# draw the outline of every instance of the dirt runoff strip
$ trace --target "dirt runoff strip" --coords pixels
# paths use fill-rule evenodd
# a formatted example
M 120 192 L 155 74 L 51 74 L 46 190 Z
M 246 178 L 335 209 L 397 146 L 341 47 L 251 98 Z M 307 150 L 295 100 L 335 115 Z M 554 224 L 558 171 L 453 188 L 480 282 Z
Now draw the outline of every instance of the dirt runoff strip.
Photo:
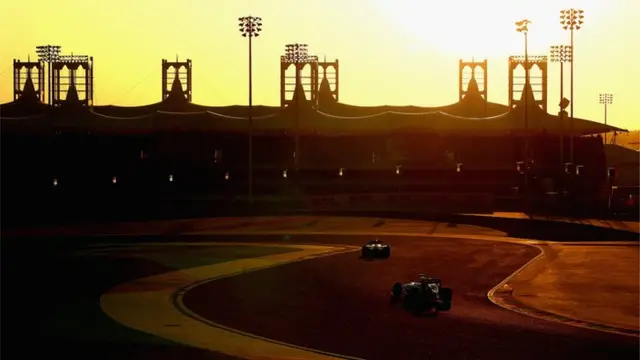
M 490 292 L 490 299 L 500 306 L 535 317 L 565 323 L 571 325 L 632 336 L 640 336 L 640 310 L 638 306 L 640 302 L 638 275 L 639 254 L 637 245 L 594 245 L 548 244 L 540 247 L 543 253 L 511 278 L 504 281 Z

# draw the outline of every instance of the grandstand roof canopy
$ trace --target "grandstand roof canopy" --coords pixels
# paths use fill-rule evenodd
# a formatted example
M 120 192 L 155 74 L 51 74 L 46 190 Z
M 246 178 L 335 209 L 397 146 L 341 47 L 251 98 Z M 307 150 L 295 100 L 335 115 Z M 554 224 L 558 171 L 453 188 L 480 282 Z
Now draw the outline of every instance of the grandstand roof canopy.
M 362 107 L 337 102 L 331 94 L 328 81 L 324 78 L 320 85 L 318 97 L 318 106 L 314 107 L 306 98 L 301 85 L 295 88 L 292 105 L 286 107 L 252 106 L 253 132 L 283 134 L 295 129 L 299 118 L 299 129 L 301 133 L 330 135 L 404 133 L 433 133 L 445 135 L 514 135 L 541 133 L 587 135 L 612 131 L 627 131 L 589 120 L 575 118 L 571 129 L 569 118 L 548 114 L 533 102 L 533 93 L 529 84 L 523 95 L 528 97 L 528 126 L 524 122 L 525 106 L 519 105 L 512 109 L 507 106 L 485 101 L 479 91 L 475 79 L 471 80 L 466 96 L 458 102 L 440 107 L 388 106 Z M 249 110 L 247 106 L 209 107 L 188 102 L 181 90 L 182 86 L 176 76 L 169 96 L 163 101 L 148 105 L 134 107 L 112 106 L 80 107 L 75 89 L 70 89 L 64 106 L 53 108 L 39 102 L 31 78 L 26 79 L 23 95 L 15 101 L 0 105 L 0 126 L 3 132 L 49 132 L 59 130 L 103 132 L 109 133 L 198 131 L 235 133 L 249 131 Z

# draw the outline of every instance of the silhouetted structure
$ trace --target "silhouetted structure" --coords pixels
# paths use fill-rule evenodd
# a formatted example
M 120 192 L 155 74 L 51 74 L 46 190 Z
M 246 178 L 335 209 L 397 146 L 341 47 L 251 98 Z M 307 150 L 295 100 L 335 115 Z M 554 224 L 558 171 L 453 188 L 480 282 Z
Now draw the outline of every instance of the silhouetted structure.
M 280 76 L 281 88 L 280 92 L 281 102 L 281 106 L 284 107 L 292 103 L 297 86 L 302 86 L 305 92 L 309 92 L 312 101 L 315 101 L 317 94 L 318 82 L 318 58 L 315 56 L 306 56 L 302 59 L 289 54 L 280 57 Z M 302 75 L 303 69 L 308 66 L 310 67 L 310 74 L 306 76 Z M 294 76 L 287 76 L 286 71 L 293 66 L 294 68 Z M 293 79 L 293 83 L 287 82 Z
M 29 97 L 34 97 L 40 102 L 44 102 L 45 82 L 45 72 L 44 63 L 40 61 L 33 62 L 29 59 L 26 63 L 14 58 L 13 65 L 13 86 L 14 102 L 24 96 Z M 23 72 L 25 73 L 23 81 Z
M 170 62 L 164 59 L 162 61 L 162 100 L 165 100 L 171 96 L 175 96 L 181 92 L 183 97 L 189 102 L 192 102 L 192 62 L 190 59 L 180 62 L 176 56 L 176 62 Z
M 306 44 L 291 44 L 290 47 L 299 46 L 301 45 L 305 47 L 304 51 L 305 55 L 301 57 L 299 54 L 295 55 L 293 48 L 286 50 L 286 54 L 280 57 L 280 101 L 282 108 L 292 103 L 296 87 L 299 83 L 302 87 L 305 93 L 309 93 L 309 99 L 313 107 L 318 107 L 321 101 L 327 104 L 333 103 L 339 101 L 339 62 L 337 59 L 333 61 L 327 61 L 326 58 L 321 62 L 317 56 L 307 55 Z M 287 76 L 286 71 L 293 66 L 295 71 L 294 76 Z M 301 74 L 308 66 L 310 71 L 308 75 Z
M 468 92 L 479 92 L 487 102 L 488 97 L 488 64 L 486 59 L 482 61 L 477 61 L 473 60 L 469 62 L 464 61 L 460 58 L 459 63 L 459 102 L 466 96 Z M 482 75 L 481 82 L 479 85 L 475 76 L 477 67 L 482 70 Z M 470 68 L 471 72 L 471 76 L 468 80 L 464 78 L 464 70 Z M 470 86 L 471 82 L 475 82 L 475 85 Z
M 529 80 L 533 94 L 533 101 L 547 113 L 547 98 L 548 61 L 547 56 L 534 56 L 528 55 L 528 61 L 529 71 L 536 67 L 541 71 L 541 76 L 529 76 Z M 513 108 L 523 99 L 521 95 L 523 93 L 517 89 L 522 86 L 523 90 L 526 82 L 525 76 L 521 77 L 515 77 L 515 71 L 520 66 L 525 67 L 525 56 L 509 56 L 509 107 Z M 534 98 L 536 93 L 541 94 L 539 99 Z M 522 82 L 517 81 L 522 79 Z
M 325 59 L 317 63 L 318 69 L 317 75 L 323 77 L 317 82 L 319 85 L 316 106 L 321 106 L 321 103 L 328 103 L 339 102 L 339 60 L 329 61 Z M 319 73 L 321 69 L 322 74 Z
M 286 106 L 253 106 L 251 128 L 246 106 L 209 107 L 190 102 L 177 73 L 170 74 L 163 60 L 163 74 L 172 85 L 161 102 L 137 107 L 107 106 L 73 107 L 67 101 L 51 108 L 32 98 L 26 105 L 17 100 L 0 106 L 4 175 L 5 185 L 29 194 L 51 191 L 69 191 L 77 193 L 122 191 L 134 194 L 154 192 L 205 192 L 223 195 L 247 192 L 248 131 L 254 134 L 253 163 L 256 194 L 282 194 L 290 190 L 290 180 L 296 176 L 300 191 L 308 193 L 364 192 L 479 191 L 508 196 L 524 182 L 521 169 L 515 165 L 522 161 L 521 146 L 524 139 L 530 138 L 534 163 L 532 192 L 562 192 L 569 187 L 600 196 L 607 181 L 602 140 L 591 135 L 621 129 L 577 118 L 572 132 L 555 116 L 547 113 L 531 99 L 529 103 L 529 127 L 523 127 L 524 105 L 517 101 L 512 107 L 488 102 L 473 75 L 457 103 L 436 107 L 390 106 L 361 107 L 340 103 L 324 77 L 318 86 L 315 103 L 306 97 L 301 83 L 297 81 L 291 102 Z M 576 137 L 576 164 L 582 166 L 579 174 L 566 171 L 557 160 L 560 152 L 559 136 Z M 295 135 L 300 134 L 300 172 L 283 177 L 283 170 L 294 168 Z M 28 92 L 26 84 L 21 98 Z
M 54 106 L 60 106 L 66 103 L 80 104 L 86 106 L 93 106 L 93 57 L 85 55 L 75 55 L 61 55 L 56 61 L 51 63 L 52 72 L 51 76 L 52 96 L 51 104 Z M 79 69 L 84 70 L 84 76 L 80 77 L 76 75 Z

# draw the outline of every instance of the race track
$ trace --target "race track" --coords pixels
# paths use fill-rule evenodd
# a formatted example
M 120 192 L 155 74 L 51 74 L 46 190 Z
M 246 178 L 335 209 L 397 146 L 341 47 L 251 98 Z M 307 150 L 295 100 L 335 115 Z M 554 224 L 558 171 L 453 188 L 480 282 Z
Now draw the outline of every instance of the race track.
M 210 282 L 190 290 L 184 297 L 184 304 L 193 311 L 217 323 L 275 340 L 354 357 L 370 359 L 565 359 L 571 358 L 598 359 L 634 359 L 638 358 L 638 338 L 624 337 L 535 319 L 499 308 L 487 299 L 487 291 L 538 254 L 537 249 L 523 245 L 465 240 L 385 237 L 393 246 L 392 258 L 387 261 L 363 261 L 352 253 L 286 265 Z M 389 288 L 394 282 L 412 280 L 420 272 L 440 277 L 454 292 L 454 309 L 435 318 L 417 318 L 388 303 Z M 360 245 L 367 239 L 362 237 L 297 236 L 289 242 Z M 250 240 L 274 241 L 274 237 L 261 237 Z
M 355 252 L 289 264 L 205 283 L 187 292 L 183 298 L 184 306 L 217 323 L 271 339 L 348 356 L 373 359 L 631 359 L 638 359 L 638 339 L 565 325 L 532 318 L 497 307 L 487 299 L 487 291 L 539 253 L 536 248 L 515 244 L 454 239 L 387 236 L 383 239 L 393 245 L 392 257 L 387 261 L 361 261 Z M 204 250 L 182 247 L 127 248 L 90 256 L 73 255 L 77 244 L 60 245 L 59 239 L 42 238 L 3 247 L 4 326 L 14 330 L 3 338 L 6 352 L 10 348 L 23 356 L 58 356 L 99 359 L 234 359 L 225 355 L 187 347 L 126 328 L 100 312 L 98 298 L 115 285 L 139 278 L 172 271 L 192 260 L 207 261 Z M 388 303 L 389 288 L 394 282 L 413 280 L 420 271 L 440 278 L 455 291 L 453 309 L 434 318 L 417 318 Z M 322 236 L 318 235 L 266 236 L 205 235 L 188 237 L 189 241 L 337 244 L 360 245 L 368 238 L 360 236 Z M 151 241 L 148 237 L 126 237 L 126 243 Z M 173 235 L 173 241 L 185 240 Z

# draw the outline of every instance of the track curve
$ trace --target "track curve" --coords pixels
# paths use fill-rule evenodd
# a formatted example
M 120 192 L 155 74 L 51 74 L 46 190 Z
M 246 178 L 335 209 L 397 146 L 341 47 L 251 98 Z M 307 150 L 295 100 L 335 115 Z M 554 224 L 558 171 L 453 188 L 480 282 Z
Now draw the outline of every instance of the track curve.
M 638 358 L 637 339 L 549 322 L 510 312 L 494 305 L 487 298 L 488 291 L 539 253 L 537 249 L 526 245 L 467 240 L 389 236 L 384 239 L 393 245 L 393 257 L 387 261 L 362 261 L 354 254 L 339 255 L 286 265 L 206 283 L 190 290 L 183 297 L 184 305 L 201 316 L 226 326 L 268 338 L 320 350 L 368 359 L 486 359 L 556 359 L 577 357 L 587 359 Z M 413 279 L 420 271 L 440 278 L 454 290 L 454 306 L 451 312 L 442 314 L 436 318 L 415 318 L 399 309 L 389 306 L 387 295 L 392 282 Z M 358 245 L 366 240 L 361 236 L 313 236 L 295 235 L 282 242 L 301 243 Z M 274 241 L 275 236 L 242 236 L 244 242 Z M 227 241 L 237 241 L 241 239 L 227 236 Z

